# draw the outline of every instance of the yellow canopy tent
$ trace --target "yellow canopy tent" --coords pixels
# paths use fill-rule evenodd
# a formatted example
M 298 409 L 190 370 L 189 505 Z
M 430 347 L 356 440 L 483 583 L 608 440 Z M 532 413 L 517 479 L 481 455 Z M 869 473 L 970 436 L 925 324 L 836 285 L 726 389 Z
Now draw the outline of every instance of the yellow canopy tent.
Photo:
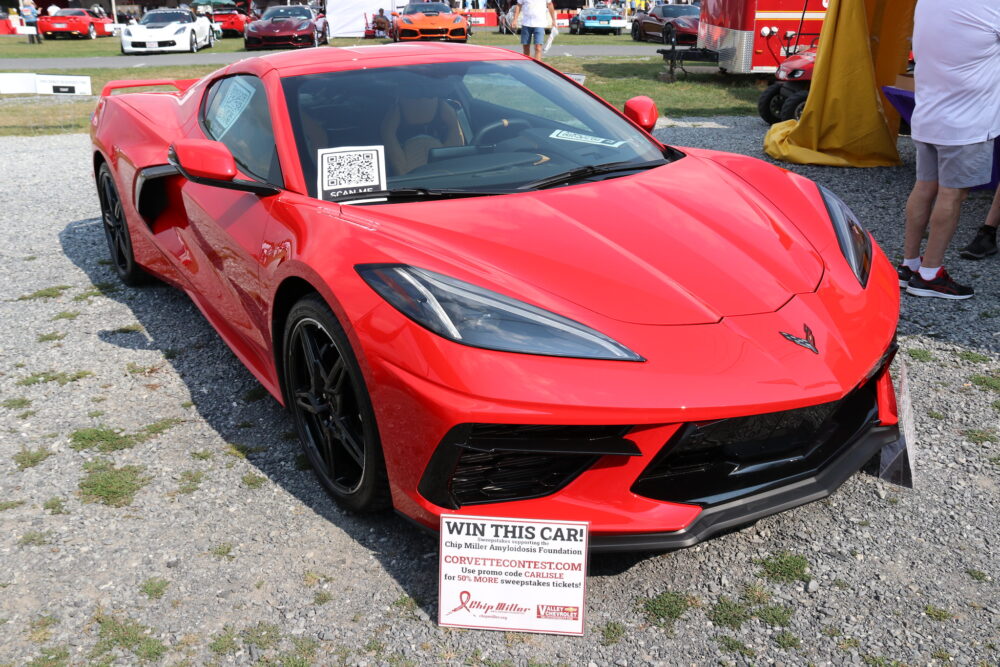
M 915 0 L 831 0 L 820 36 L 810 92 L 800 119 L 775 124 L 765 136 L 764 149 L 771 157 L 793 163 L 865 167 L 894 165 L 900 163 L 896 147 L 899 117 L 882 95 L 881 86 L 893 84 L 898 74 L 904 71 L 910 47 Z

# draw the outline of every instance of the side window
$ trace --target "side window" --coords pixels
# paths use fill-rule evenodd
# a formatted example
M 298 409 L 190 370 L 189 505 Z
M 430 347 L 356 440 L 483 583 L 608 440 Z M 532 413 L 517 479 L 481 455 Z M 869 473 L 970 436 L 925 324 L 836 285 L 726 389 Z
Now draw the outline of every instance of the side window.
M 242 171 L 260 180 L 279 186 L 283 185 L 273 129 L 264 86 L 256 76 L 239 75 L 216 81 L 208 92 L 203 111 L 203 127 L 210 138 L 224 143 L 232 153 L 236 163 Z

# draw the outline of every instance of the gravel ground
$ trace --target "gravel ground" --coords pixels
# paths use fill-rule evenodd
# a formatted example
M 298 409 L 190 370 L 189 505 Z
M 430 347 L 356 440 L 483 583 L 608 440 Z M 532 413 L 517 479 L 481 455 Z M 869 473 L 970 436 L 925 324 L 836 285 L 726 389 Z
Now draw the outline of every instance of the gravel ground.
M 1 217 L 8 239 L 0 254 L 0 454 L 0 664 L 472 664 L 945 664 L 995 665 L 1000 661 L 1000 496 L 997 479 L 1000 468 L 1000 305 L 997 258 L 974 264 L 948 256 L 953 273 L 980 288 L 974 300 L 958 303 L 904 298 L 898 363 L 907 365 L 919 443 L 916 487 L 910 491 L 858 474 L 830 499 L 782 514 L 691 549 L 664 555 L 616 555 L 593 558 L 588 583 L 587 635 L 583 638 L 446 630 L 436 627 L 436 541 L 397 517 L 357 518 L 340 511 L 300 465 L 289 418 L 260 388 L 185 297 L 169 288 L 121 289 L 109 270 L 90 170 L 87 136 L 0 138 L 6 177 L 0 183 Z M 859 170 L 790 166 L 832 188 L 854 207 L 894 259 L 901 244 L 901 213 L 913 173 L 913 149 L 902 139 L 903 167 Z M 659 134 L 672 143 L 758 154 L 765 127 L 755 119 L 716 118 L 660 127 Z M 990 199 L 980 192 L 966 206 L 958 238 L 964 242 L 983 219 Z M 90 501 L 117 492 L 119 507 Z

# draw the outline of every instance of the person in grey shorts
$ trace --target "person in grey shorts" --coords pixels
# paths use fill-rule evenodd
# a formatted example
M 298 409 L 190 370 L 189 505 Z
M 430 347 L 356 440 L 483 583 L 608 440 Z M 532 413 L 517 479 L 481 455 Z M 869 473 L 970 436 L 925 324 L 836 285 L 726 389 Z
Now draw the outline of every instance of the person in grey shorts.
M 915 106 L 911 122 L 911 133 L 917 156 L 916 182 L 907 201 L 903 259 L 897 270 L 900 285 L 910 295 L 951 299 L 966 299 L 973 296 L 974 290 L 953 280 L 943 266 L 943 258 L 958 225 L 961 208 L 969 188 L 990 182 L 994 139 L 1000 134 L 1000 4 L 978 0 L 920 0 L 915 8 L 912 46 L 915 60 Z M 930 231 L 922 258 L 920 252 L 921 241 L 929 226 Z

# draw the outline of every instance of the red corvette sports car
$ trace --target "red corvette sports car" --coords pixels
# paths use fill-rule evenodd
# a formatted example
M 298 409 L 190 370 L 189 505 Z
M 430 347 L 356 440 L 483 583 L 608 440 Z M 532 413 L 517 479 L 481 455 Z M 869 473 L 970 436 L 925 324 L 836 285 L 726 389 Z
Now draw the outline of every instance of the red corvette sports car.
M 182 92 L 110 93 L 150 81 L 107 83 L 92 119 L 93 161 L 111 259 L 121 279 L 132 286 L 154 276 L 185 291 L 251 372 L 291 413 L 303 446 L 324 487 L 345 507 L 362 512 L 390 507 L 433 529 L 443 513 L 590 521 L 593 549 L 657 549 L 687 546 L 723 530 L 826 496 L 899 435 L 890 367 L 900 297 L 895 269 L 840 198 L 809 180 L 750 157 L 663 145 L 649 134 L 658 116 L 652 99 L 632 98 L 622 114 L 586 89 L 543 64 L 501 48 L 430 44 L 308 50 L 246 59 L 200 79 L 171 82 Z
M 38 18 L 37 31 L 47 39 L 52 39 L 59 36 L 95 39 L 99 37 L 112 35 L 111 26 L 113 22 L 110 18 L 101 16 L 88 9 L 70 8 L 60 10 L 54 15 L 45 15 Z
M 649 40 L 666 44 L 693 44 L 697 42 L 700 19 L 700 7 L 691 5 L 658 5 L 650 10 L 649 13 L 641 12 L 637 14 L 633 21 L 631 32 L 632 38 L 637 41 L 645 41 Z
M 223 35 L 232 35 L 241 36 L 244 34 L 246 26 L 252 20 L 244 12 L 235 7 L 218 7 L 214 9 L 212 16 L 214 21 L 222 31 Z
M 294 47 L 313 47 L 326 42 L 328 38 L 326 19 L 309 7 L 298 5 L 276 5 L 268 8 L 258 21 L 247 22 L 244 33 L 244 47 L 248 50 L 267 48 Z

